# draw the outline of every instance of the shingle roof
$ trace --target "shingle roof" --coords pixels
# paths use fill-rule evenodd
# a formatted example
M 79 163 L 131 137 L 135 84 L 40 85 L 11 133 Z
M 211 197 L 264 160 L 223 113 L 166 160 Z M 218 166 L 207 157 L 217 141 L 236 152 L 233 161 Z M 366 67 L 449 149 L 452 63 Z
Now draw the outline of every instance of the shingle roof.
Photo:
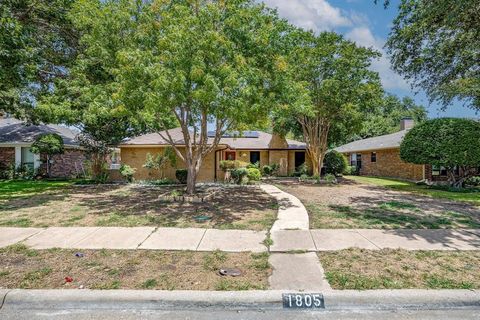
M 404 130 L 391 134 L 374 137 L 355 141 L 341 146 L 334 149 L 342 153 L 346 153 L 364 151 L 376 150 L 381 149 L 398 148 L 408 130 Z
M 55 125 L 27 125 L 19 120 L 11 118 L 0 119 L 0 143 L 31 143 L 40 135 L 48 133 L 57 133 L 62 137 L 65 145 L 70 146 L 77 146 L 80 144 L 75 139 L 76 133 L 70 129 L 66 127 Z
M 273 135 L 265 132 L 258 131 L 258 137 L 235 137 L 237 138 L 225 137 L 221 138 L 219 144 L 222 145 L 226 145 L 234 149 L 269 149 L 269 144 Z M 121 146 L 156 145 L 168 145 L 170 144 L 157 133 L 150 133 L 130 139 L 122 143 Z M 168 130 L 173 140 L 179 145 L 184 144 L 183 134 L 181 128 L 176 128 Z M 288 149 L 305 149 L 305 143 L 293 140 L 287 139 Z M 209 138 L 209 143 L 213 142 L 213 138 Z

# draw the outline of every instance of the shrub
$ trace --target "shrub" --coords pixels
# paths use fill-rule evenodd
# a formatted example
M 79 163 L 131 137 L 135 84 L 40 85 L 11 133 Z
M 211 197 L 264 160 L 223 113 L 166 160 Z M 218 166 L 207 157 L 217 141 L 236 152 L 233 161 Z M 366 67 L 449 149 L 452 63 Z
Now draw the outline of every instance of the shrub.
M 337 180 L 335 175 L 329 173 L 324 176 L 324 180 L 328 183 L 337 183 Z
M 277 175 L 280 168 L 279 164 L 274 164 L 276 163 L 269 165 L 267 165 L 263 166 L 262 170 L 264 175 L 269 176 L 273 176 Z
M 185 184 L 187 183 L 188 171 L 187 169 L 177 169 L 175 173 L 175 175 L 177 179 L 181 184 Z
M 355 166 L 347 166 L 344 172 L 342 173 L 345 175 L 356 175 L 358 174 L 357 167 Z
M 348 162 L 346 157 L 342 154 L 334 150 L 330 150 L 325 156 L 324 162 L 325 172 L 327 174 L 332 174 L 336 176 L 342 174 L 346 169 L 348 165 Z
M 224 171 L 241 168 L 245 168 L 248 167 L 249 163 L 237 160 L 221 160 L 219 164 L 221 170 Z
M 296 170 L 293 174 L 294 177 L 300 177 L 304 175 L 308 175 L 308 171 L 309 169 L 306 163 L 303 164 L 296 168 Z
M 125 178 L 128 183 L 129 181 L 129 183 L 133 181 L 133 176 L 136 171 L 136 168 L 133 168 L 128 165 L 124 164 L 122 164 L 119 170 L 120 174 Z
M 248 173 L 248 169 L 244 168 L 236 168 L 238 169 L 233 169 L 231 172 L 231 176 L 233 180 L 236 184 L 242 184 L 243 181 L 246 176 L 247 178 Z
M 261 178 L 261 173 L 259 169 L 254 167 L 250 167 L 252 168 L 247 168 L 247 176 L 250 182 L 251 181 L 259 181 Z
M 248 163 L 246 167 L 248 169 L 252 168 L 259 169 L 260 169 L 260 164 L 258 161 L 255 163 Z
M 476 176 L 468 178 L 465 182 L 466 185 L 473 186 L 480 186 L 480 176 Z

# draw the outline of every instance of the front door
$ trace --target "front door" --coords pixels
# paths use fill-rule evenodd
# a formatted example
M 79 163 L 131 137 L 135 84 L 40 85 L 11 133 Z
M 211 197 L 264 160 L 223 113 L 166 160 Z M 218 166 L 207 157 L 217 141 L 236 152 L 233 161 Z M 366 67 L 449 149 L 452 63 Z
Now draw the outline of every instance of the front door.
M 250 151 L 250 163 L 254 164 L 259 163 L 260 163 L 260 152 L 258 151 Z
M 296 169 L 305 163 L 305 152 L 303 151 L 298 151 L 296 152 L 295 153 L 295 167 Z

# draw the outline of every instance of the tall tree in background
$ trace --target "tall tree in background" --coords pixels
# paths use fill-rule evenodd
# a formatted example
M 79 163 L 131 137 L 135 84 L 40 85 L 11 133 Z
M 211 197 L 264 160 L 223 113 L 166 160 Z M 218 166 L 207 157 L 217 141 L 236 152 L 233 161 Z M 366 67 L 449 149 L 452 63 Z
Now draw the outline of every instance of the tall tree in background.
M 350 137 L 348 140 L 349 141 L 383 135 L 396 132 L 400 130 L 400 122 L 402 118 L 409 117 L 414 120 L 415 124 L 419 124 L 427 120 L 427 112 L 424 107 L 416 104 L 411 98 L 407 97 L 400 99 L 396 96 L 391 94 L 385 94 L 385 95 L 380 104 L 371 109 L 367 109 L 362 111 L 364 115 L 364 120 L 362 124 L 362 128 L 360 132 Z
M 0 6 L 0 112 L 10 112 L 21 118 L 28 117 L 38 97 L 50 89 L 52 81 L 56 78 L 65 76 L 66 70 L 77 55 L 78 35 L 67 14 L 75 0 L 2 0 Z
M 303 100 L 289 108 L 281 109 L 276 113 L 277 126 L 286 127 L 290 124 L 294 127 L 301 128 L 301 133 L 307 145 L 307 153 L 312 161 L 312 170 L 314 175 L 319 175 L 329 143 L 335 143 L 331 139 L 331 133 L 335 131 L 335 137 L 339 139 L 339 132 L 350 134 L 361 128 L 361 110 L 378 104 L 383 93 L 378 74 L 369 68 L 372 60 L 380 55 L 371 49 L 357 46 L 352 42 L 333 32 L 323 32 L 317 36 L 310 32 L 299 30 L 293 36 L 293 45 L 289 59 L 292 77 L 299 83 L 303 84 L 308 99 Z
M 456 99 L 463 100 L 467 106 L 480 110 L 480 0 L 402 0 L 386 45 L 394 70 L 398 72 L 426 91 L 432 101 L 438 101 L 445 107 Z M 384 5 L 388 5 L 388 0 Z

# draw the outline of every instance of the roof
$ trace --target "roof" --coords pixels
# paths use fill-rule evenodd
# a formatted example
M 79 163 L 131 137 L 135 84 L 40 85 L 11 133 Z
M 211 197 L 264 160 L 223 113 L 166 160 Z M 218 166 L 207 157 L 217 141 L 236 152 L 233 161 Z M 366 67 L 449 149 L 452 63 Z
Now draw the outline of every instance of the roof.
M 220 138 L 219 145 L 225 145 L 233 149 L 270 149 L 269 144 L 272 138 L 272 134 L 259 131 L 248 131 L 248 135 L 243 135 L 240 137 L 233 137 L 229 136 Z M 126 147 L 129 146 L 156 145 L 168 145 L 170 144 L 157 133 L 149 133 L 124 141 L 120 146 Z M 183 134 L 181 128 L 176 128 L 168 130 L 168 131 L 175 143 L 180 145 L 184 144 Z M 287 139 L 288 149 L 305 149 L 305 143 L 293 140 Z M 209 143 L 213 143 L 213 137 L 208 137 Z M 166 131 L 163 131 L 162 135 L 166 136 Z
M 39 135 L 50 133 L 55 133 L 61 136 L 66 146 L 79 146 L 79 143 L 75 139 L 76 133 L 70 129 L 66 127 L 55 125 L 47 125 L 43 124 L 37 125 L 27 125 L 22 121 L 12 118 L 0 118 L 0 144 L 32 143 Z
M 336 148 L 335 150 L 342 153 L 349 153 L 354 152 L 375 150 L 384 149 L 399 148 L 402 141 L 404 137 L 408 130 L 403 130 L 395 133 L 379 136 L 360 140 L 354 141 Z

